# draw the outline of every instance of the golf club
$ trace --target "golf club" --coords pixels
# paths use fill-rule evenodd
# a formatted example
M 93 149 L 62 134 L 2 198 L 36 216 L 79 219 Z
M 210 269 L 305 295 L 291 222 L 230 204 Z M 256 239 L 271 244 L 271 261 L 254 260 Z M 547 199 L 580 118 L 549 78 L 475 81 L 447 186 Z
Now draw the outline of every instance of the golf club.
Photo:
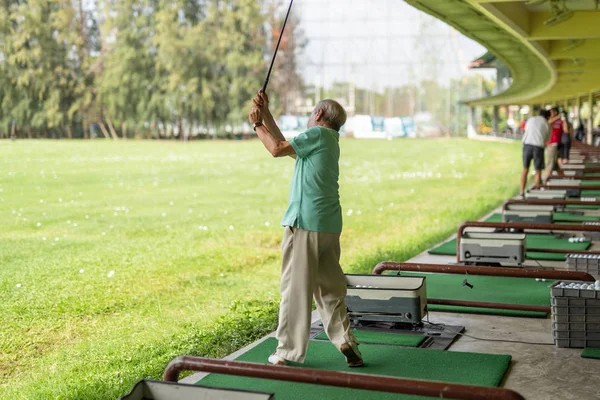
M 266 78 L 262 88 L 262 92 L 265 93 L 267 88 L 270 76 L 276 57 L 284 32 L 291 10 L 293 4 L 293 0 L 291 0 L 285 19 L 279 36 L 278 41 L 276 46 Z

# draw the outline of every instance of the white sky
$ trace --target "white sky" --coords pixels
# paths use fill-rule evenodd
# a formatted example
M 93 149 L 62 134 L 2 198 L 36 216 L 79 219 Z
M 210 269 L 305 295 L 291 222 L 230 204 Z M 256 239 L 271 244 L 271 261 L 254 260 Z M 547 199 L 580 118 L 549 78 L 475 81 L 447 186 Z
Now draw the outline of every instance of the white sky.
M 300 27 L 307 42 L 300 64 L 301 72 L 308 84 L 329 86 L 334 81 L 353 81 L 357 87 L 379 90 L 386 86 L 398 87 L 413 81 L 428 79 L 436 75 L 441 84 L 451 78 L 460 77 L 468 73 L 483 73 L 490 77 L 491 71 L 467 72 L 467 64 L 487 50 L 444 23 L 412 7 L 401 0 L 295 0 L 292 12 L 300 19 Z M 440 61 L 437 66 L 431 59 Z

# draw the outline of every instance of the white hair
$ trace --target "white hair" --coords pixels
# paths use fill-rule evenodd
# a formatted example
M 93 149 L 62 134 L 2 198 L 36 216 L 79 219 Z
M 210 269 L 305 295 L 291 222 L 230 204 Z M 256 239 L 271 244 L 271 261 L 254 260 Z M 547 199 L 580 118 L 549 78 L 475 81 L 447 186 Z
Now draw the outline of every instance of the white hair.
M 339 103 L 334 100 L 326 99 L 319 102 L 315 108 L 313 112 L 317 112 L 320 108 L 323 112 L 323 120 L 328 126 L 337 131 L 345 124 L 347 117 L 346 113 L 344 109 Z

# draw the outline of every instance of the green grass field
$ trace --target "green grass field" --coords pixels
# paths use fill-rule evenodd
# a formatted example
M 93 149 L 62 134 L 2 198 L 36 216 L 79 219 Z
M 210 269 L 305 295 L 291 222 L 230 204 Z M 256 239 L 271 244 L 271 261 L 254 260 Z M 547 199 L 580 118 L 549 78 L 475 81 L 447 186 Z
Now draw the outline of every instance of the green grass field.
M 159 378 L 167 361 L 182 352 L 220 357 L 273 328 L 278 294 L 281 228 L 278 224 L 286 206 L 293 159 L 272 159 L 258 141 L 234 142 L 96 142 L 40 141 L 0 142 L 0 389 L 1 399 L 115 399 L 143 377 Z M 520 167 L 520 145 L 459 140 L 346 141 L 342 139 L 341 196 L 344 213 L 344 232 L 342 236 L 342 264 L 347 271 L 368 273 L 381 260 L 402 261 L 442 240 L 464 220 L 478 218 L 516 192 Z

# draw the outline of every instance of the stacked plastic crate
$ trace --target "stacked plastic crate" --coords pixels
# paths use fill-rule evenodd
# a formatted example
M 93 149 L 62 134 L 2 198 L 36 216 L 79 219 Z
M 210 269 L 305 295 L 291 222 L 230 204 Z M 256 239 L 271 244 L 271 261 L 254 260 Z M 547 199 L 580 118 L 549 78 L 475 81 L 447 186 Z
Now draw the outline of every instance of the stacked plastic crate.
M 600 286 L 587 282 L 556 282 L 551 286 L 552 306 L 552 327 L 554 340 L 557 347 L 563 348 L 567 347 L 571 348 L 600 347 Z
M 593 241 L 600 240 L 600 231 L 598 232 L 586 232 L 582 235 L 584 236 L 588 239 Z M 583 223 L 585 224 L 583 225 L 592 226 L 596 226 L 600 227 L 600 221 L 587 221 Z M 594 197 L 594 201 L 596 200 Z
M 566 258 L 566 262 L 568 270 L 575 271 L 579 271 L 586 272 L 593 275 L 600 275 L 600 255 L 578 254 L 568 254 Z

